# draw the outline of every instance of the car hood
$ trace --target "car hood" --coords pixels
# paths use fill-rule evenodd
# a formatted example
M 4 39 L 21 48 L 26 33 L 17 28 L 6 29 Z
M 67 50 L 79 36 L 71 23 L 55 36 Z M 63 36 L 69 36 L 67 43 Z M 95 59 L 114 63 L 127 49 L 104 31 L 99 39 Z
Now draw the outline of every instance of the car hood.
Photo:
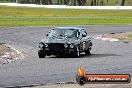
M 77 42 L 79 40 L 76 38 L 64 38 L 66 37 L 63 38 L 59 37 L 61 38 L 50 37 L 48 38 L 42 39 L 41 42 L 48 43 L 65 43 L 69 44 Z

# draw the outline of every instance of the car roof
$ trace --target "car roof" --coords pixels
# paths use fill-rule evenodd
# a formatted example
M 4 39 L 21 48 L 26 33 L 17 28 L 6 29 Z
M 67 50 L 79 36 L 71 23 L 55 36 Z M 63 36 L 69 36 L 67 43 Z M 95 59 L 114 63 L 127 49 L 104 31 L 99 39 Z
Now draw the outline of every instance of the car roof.
M 56 27 L 52 29 L 67 29 L 65 30 L 69 29 L 80 30 L 84 28 L 74 27 Z

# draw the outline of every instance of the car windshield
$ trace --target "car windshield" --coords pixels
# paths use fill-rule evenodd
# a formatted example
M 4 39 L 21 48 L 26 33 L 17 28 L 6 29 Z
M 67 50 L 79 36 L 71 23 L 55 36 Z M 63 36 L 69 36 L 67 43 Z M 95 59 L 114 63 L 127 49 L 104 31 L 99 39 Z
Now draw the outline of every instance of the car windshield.
M 78 30 L 72 29 L 63 29 L 65 30 L 61 29 L 52 29 L 49 34 L 50 37 L 70 37 L 68 38 L 72 37 L 76 37 L 76 39 L 79 35 L 79 34 Z

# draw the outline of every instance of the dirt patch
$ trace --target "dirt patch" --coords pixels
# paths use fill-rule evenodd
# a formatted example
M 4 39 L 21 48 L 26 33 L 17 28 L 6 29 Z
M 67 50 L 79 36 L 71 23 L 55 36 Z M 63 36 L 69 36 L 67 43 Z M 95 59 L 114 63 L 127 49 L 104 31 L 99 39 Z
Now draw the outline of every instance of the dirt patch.
M 9 47 L 7 47 L 4 43 L 0 43 L 0 58 L 2 56 L 6 53 L 14 52 L 14 50 L 13 50 Z
M 14 48 L 3 43 L 0 43 L 0 65 L 2 65 L 10 63 L 22 58 L 23 58 L 23 54 Z
M 127 32 L 125 33 L 116 33 L 104 34 L 103 37 L 109 38 L 120 39 L 118 40 L 126 43 L 132 42 L 132 32 Z

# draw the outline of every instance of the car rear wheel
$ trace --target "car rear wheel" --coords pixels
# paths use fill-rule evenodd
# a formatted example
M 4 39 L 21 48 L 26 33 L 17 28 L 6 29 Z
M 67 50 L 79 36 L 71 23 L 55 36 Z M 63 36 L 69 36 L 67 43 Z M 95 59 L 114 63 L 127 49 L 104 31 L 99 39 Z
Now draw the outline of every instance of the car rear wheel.
M 90 52 L 92 48 L 92 43 L 90 43 L 89 47 L 85 52 L 86 55 L 91 55 L 91 52 Z
M 40 50 L 39 52 L 38 50 L 38 54 L 39 58 L 45 58 L 46 54 L 46 53 Z

